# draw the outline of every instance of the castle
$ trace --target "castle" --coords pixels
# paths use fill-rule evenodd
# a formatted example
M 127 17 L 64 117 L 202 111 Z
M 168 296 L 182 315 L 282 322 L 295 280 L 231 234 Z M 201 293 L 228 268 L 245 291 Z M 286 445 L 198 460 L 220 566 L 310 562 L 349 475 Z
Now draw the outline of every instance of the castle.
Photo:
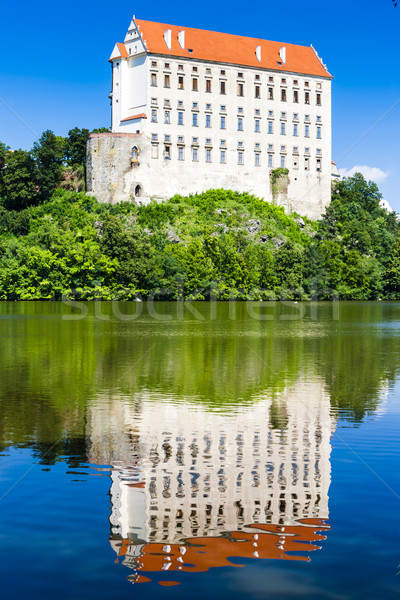
M 140 20 L 133 17 L 123 43 L 117 43 L 110 58 L 112 69 L 112 124 L 111 133 L 89 134 L 87 149 L 87 191 L 105 203 L 136 199 L 142 202 L 149 198 L 166 199 L 178 193 L 184 195 L 214 188 L 224 188 L 249 193 L 311 218 L 318 218 L 329 203 L 331 190 L 331 76 L 314 48 Z

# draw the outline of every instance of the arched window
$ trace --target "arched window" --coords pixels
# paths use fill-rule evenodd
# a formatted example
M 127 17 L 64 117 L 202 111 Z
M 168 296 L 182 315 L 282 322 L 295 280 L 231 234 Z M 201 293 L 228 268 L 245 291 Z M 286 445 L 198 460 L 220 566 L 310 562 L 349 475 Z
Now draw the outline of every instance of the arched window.
M 131 153 L 131 157 L 133 162 L 137 162 L 138 160 L 138 149 L 135 145 L 134 147 L 133 145 Z
M 135 197 L 140 197 L 141 195 L 141 187 L 138 183 L 138 185 L 136 185 L 135 190 Z

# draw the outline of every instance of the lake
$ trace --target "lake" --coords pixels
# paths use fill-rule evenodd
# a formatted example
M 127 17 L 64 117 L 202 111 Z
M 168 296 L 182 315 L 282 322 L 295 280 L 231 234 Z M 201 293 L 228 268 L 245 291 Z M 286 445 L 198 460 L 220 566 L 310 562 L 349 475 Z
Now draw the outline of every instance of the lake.
M 0 439 L 1 577 L 3 598 L 139 598 L 320 599 L 393 599 L 400 595 L 400 303 L 371 302 L 349 303 L 230 302 L 90 303 L 0 302 L 1 379 L 0 396 Z

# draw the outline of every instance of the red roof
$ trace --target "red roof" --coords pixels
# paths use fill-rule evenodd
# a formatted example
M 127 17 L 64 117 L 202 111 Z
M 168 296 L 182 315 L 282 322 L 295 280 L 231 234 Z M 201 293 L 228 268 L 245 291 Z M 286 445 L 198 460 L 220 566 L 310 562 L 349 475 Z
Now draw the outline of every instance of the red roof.
M 265 69 L 326 77 L 332 77 L 322 64 L 313 48 L 309 47 L 245 37 L 229 34 L 141 20 L 135 20 L 146 46 L 148 52 L 170 56 L 196 59 Z M 171 51 L 169 50 L 164 40 L 164 32 L 169 29 L 172 33 Z M 179 45 L 178 36 L 179 31 L 185 31 L 185 38 L 184 49 Z M 281 61 L 279 51 L 284 45 L 286 49 L 286 64 Z M 256 46 L 261 46 L 261 62 L 256 57 Z
M 144 119 L 148 117 L 143 113 L 142 113 L 140 114 L 139 114 L 122 119 L 121 122 L 122 122 L 139 119 L 145 118 Z

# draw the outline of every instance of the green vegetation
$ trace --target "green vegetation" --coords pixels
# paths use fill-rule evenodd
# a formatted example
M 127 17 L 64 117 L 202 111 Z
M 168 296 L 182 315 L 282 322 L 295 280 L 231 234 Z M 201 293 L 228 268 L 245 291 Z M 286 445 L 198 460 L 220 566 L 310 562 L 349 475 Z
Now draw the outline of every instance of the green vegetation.
M 355 300 L 400 298 L 400 226 L 394 214 L 389 214 L 379 207 L 380 194 L 376 185 L 357 174 L 336 184 L 329 208 L 319 221 L 313 222 L 295 215 L 286 215 L 283 209 L 248 195 L 224 190 L 215 190 L 187 197 L 175 196 L 167 202 L 138 207 L 132 203 L 104 205 L 83 193 L 85 147 L 88 130 L 75 128 L 64 139 L 49 131 L 44 132 L 31 151 L 18 150 L 12 153 L 4 144 L 0 144 L 0 300 L 134 299 L 139 295 L 161 299 L 256 299 L 326 300 L 334 298 Z M 278 169 L 271 173 L 271 183 L 277 187 L 288 170 Z

